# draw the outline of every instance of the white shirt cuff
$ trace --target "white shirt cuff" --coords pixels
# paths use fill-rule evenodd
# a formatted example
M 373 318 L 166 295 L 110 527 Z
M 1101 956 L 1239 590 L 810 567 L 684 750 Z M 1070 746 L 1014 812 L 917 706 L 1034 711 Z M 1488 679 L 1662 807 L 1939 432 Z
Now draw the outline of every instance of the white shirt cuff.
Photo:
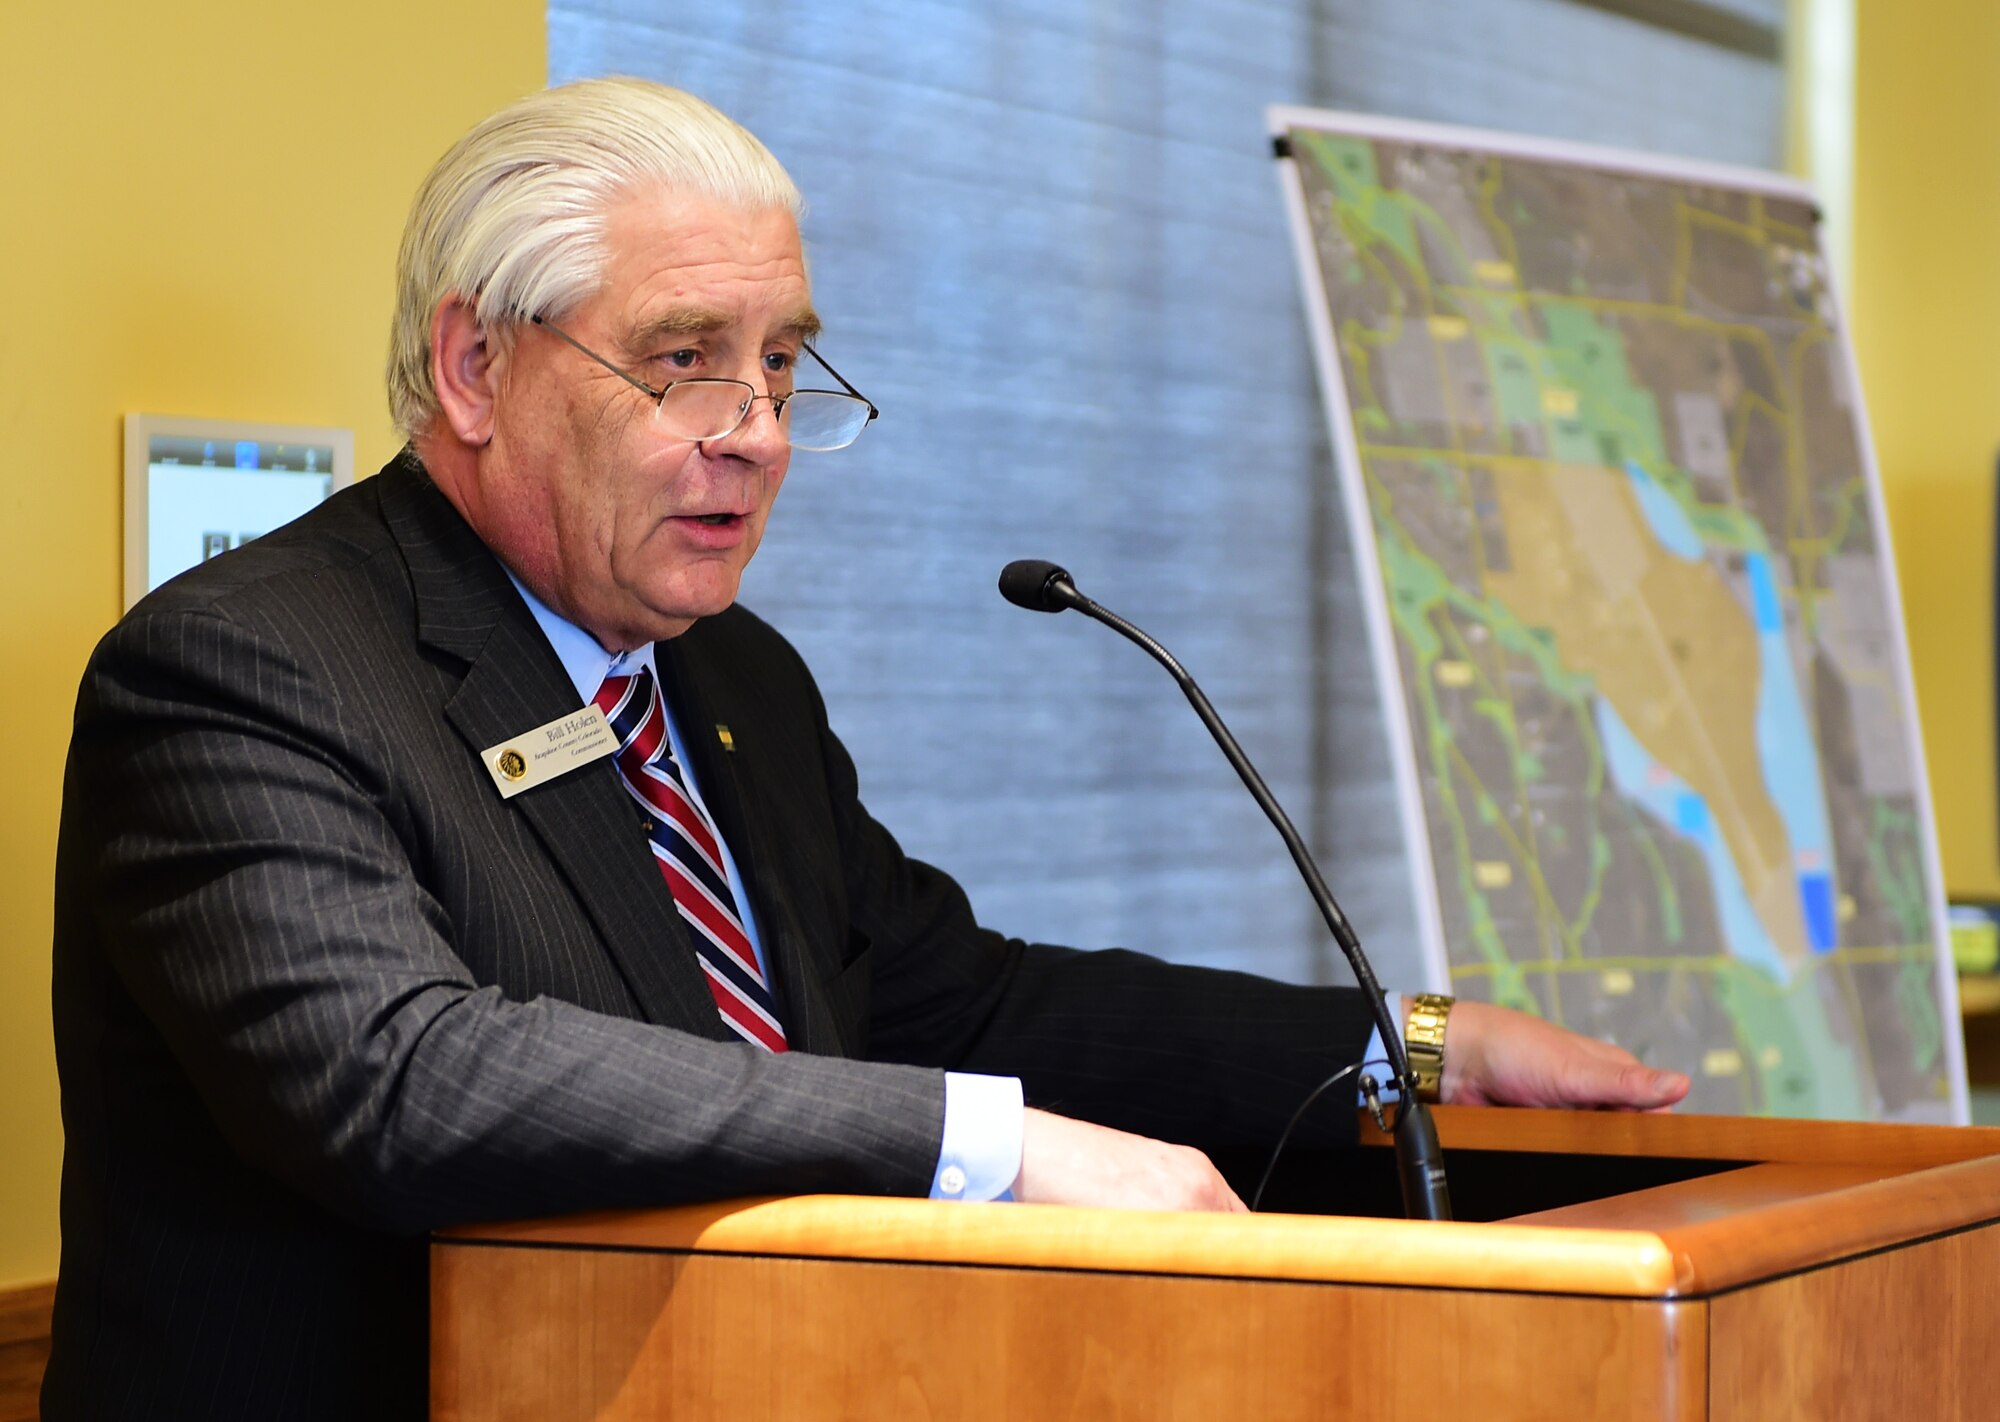
M 1021 1169 L 1024 1098 L 1021 1083 L 1017 1078 L 947 1072 L 943 1142 L 930 1193 L 932 1199 L 977 1202 L 1012 1199 L 1011 1188 Z

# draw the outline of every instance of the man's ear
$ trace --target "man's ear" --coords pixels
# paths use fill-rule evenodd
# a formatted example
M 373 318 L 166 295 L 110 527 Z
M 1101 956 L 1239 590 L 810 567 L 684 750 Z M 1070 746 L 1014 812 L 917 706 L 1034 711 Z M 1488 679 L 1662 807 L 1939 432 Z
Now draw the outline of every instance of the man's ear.
M 432 317 L 430 343 L 431 375 L 445 422 L 459 442 L 469 447 L 483 447 L 493 438 L 501 354 L 490 335 L 480 326 L 469 303 L 453 295 L 440 302 Z

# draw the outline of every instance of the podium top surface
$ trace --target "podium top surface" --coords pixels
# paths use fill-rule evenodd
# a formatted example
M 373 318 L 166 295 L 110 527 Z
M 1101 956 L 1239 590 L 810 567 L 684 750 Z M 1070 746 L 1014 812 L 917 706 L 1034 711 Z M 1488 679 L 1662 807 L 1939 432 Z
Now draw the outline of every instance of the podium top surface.
M 808 1196 L 589 1213 L 547 1220 L 463 1226 L 440 1232 L 435 1247 L 517 1247 L 876 1261 L 912 1264 L 1200 1276 L 1667 1299 L 1696 1297 L 1876 1250 L 2000 1221 L 2000 1130 L 1684 1116 L 1440 1108 L 1438 1127 L 1448 1152 L 1482 1150 L 1691 1158 L 1744 1164 L 1690 1179 L 1491 1223 L 1440 1223 L 1348 1217 L 1159 1213 L 1030 1205 L 975 1205 L 876 1197 Z

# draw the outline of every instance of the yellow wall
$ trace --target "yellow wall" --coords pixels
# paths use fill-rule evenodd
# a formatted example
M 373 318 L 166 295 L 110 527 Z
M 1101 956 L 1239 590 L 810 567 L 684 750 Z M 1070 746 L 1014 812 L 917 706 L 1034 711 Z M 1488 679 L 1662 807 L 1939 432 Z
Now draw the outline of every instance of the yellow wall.
M 51 878 L 60 781 L 75 687 L 89 650 L 120 613 L 121 414 L 134 410 L 353 427 L 361 469 L 373 470 L 394 450 L 381 389 L 395 246 L 406 204 L 422 171 L 473 119 L 545 80 L 545 11 L 539 0 L 351 0 L 309 7 L 255 0 L 8 6 L 0 58 L 0 520 L 7 546 L 0 554 L 0 785 L 0 1287 L 55 1274 L 60 1137 L 48 1007 Z
M 2000 835 L 1996 835 L 1993 664 L 1993 495 L 1996 452 L 2000 452 L 2000 7 L 1987 0 L 1856 0 L 1852 325 L 1891 517 L 1948 891 L 1954 897 L 2000 898 Z

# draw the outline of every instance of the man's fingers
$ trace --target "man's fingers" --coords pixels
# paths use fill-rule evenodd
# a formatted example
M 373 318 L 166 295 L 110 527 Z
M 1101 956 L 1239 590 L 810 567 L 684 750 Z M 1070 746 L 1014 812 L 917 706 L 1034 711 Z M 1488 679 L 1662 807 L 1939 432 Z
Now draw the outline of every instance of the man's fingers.
M 1689 1078 L 1677 1072 L 1645 1067 L 1627 1050 L 1488 1003 L 1460 1002 L 1454 1010 L 1446 1037 L 1444 1099 L 1453 1103 L 1575 1108 L 1582 1107 L 1646 1110 L 1663 1110 L 1682 1100 L 1691 1088 Z
M 1625 1071 L 1623 1084 L 1628 1095 L 1623 1104 L 1642 1110 L 1664 1109 L 1683 1099 L 1691 1088 L 1691 1079 L 1678 1072 L 1648 1068 L 1636 1064 Z
M 1022 1162 L 1014 1193 L 1019 1201 L 1119 1208 L 1244 1212 L 1246 1207 L 1204 1154 L 1198 1151 L 1031 1109 L 1023 1117 Z
M 1648 1068 L 1621 1050 L 1615 1059 L 1605 1059 L 1594 1054 L 1576 1053 L 1567 1058 L 1558 1076 L 1560 1105 L 1650 1110 L 1668 1107 L 1685 1097 L 1691 1084 L 1688 1078 L 1676 1072 Z

